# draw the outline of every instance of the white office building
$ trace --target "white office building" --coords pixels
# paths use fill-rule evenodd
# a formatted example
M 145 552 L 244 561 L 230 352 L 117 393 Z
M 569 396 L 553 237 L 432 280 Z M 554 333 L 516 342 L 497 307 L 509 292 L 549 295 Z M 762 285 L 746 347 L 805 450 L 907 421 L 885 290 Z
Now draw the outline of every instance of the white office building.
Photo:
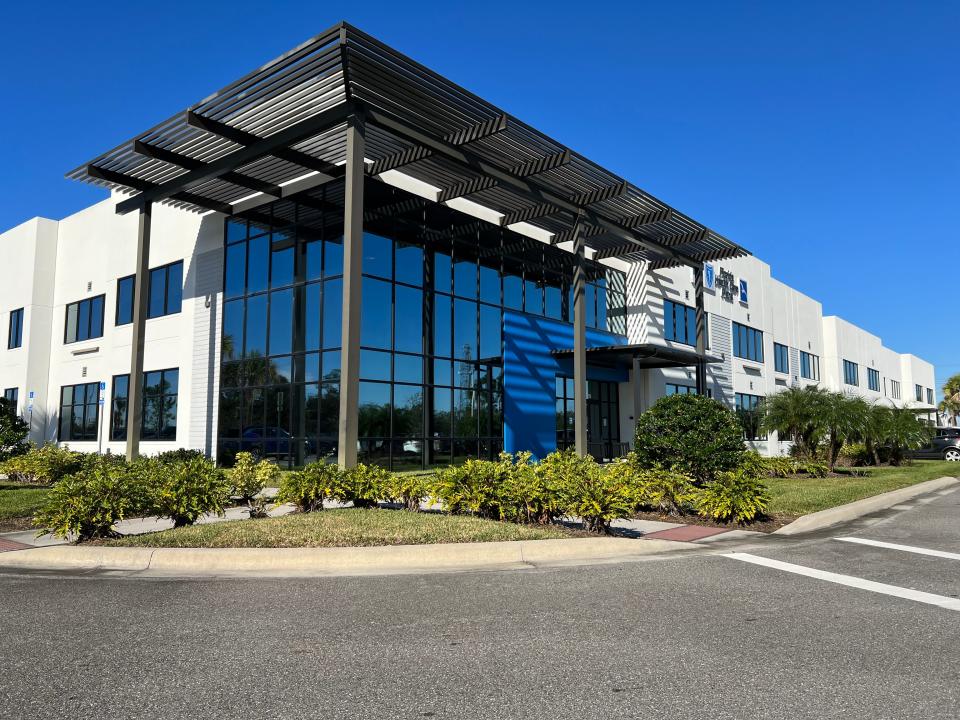
M 537 457 L 562 446 L 610 459 L 629 449 L 636 415 L 665 394 L 701 390 L 743 413 L 747 440 L 765 453 L 784 453 L 786 444 L 760 434 L 749 411 L 783 387 L 814 384 L 896 406 L 932 412 L 936 399 L 932 364 L 884 347 L 880 338 L 837 317 L 823 317 L 821 304 L 771 277 L 771 268 L 739 246 L 573 151 L 343 22 L 278 59 L 72 172 L 70 177 L 109 189 L 109 198 L 60 221 L 38 218 L 0 234 L 5 282 L 0 285 L 0 326 L 8 330 L 6 347 L 0 346 L 0 387 L 30 424 L 30 440 L 131 455 L 181 447 L 198 449 L 228 464 L 239 449 L 255 452 L 292 467 L 333 452 L 344 466 L 363 460 L 400 468 L 434 467 L 470 457 L 530 449 Z

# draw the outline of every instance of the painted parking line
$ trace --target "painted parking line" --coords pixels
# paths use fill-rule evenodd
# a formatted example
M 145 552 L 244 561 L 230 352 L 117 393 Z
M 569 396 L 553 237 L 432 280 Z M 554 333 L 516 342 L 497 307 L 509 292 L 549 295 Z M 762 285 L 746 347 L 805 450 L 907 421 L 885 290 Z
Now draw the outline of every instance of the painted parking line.
M 960 599 L 948 597 L 868 580 L 852 576 L 829 572 L 746 553 L 728 553 L 724 557 L 837 584 L 931 605 L 954 611 L 960 611 Z
M 908 552 L 935 557 L 956 560 L 960 560 L 960 553 L 956 553 L 906 545 L 855 537 L 835 537 L 834 540 L 871 546 L 888 549 Z

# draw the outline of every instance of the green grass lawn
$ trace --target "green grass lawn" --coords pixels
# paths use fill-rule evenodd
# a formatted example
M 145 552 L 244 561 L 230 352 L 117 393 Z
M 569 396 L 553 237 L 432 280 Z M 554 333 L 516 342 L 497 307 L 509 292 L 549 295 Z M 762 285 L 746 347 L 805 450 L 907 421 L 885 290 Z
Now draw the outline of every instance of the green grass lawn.
M 767 480 L 771 495 L 771 502 L 767 512 L 771 515 L 800 516 L 929 480 L 945 476 L 957 476 L 960 472 L 960 464 L 941 461 L 916 461 L 912 466 L 871 468 L 866 469 L 867 475 L 862 477 L 850 476 L 819 478 L 772 478 Z
M 419 544 L 479 542 L 568 538 L 584 535 L 558 526 L 527 526 L 468 517 L 431 513 L 414 513 L 400 510 L 348 508 L 264 519 L 228 521 L 127 537 L 105 542 L 110 545 L 147 547 L 252 548 L 373 546 Z
M 44 501 L 50 488 L 27 485 L 6 481 L 0 481 L 0 531 L 23 529 L 30 527 L 30 518 Z

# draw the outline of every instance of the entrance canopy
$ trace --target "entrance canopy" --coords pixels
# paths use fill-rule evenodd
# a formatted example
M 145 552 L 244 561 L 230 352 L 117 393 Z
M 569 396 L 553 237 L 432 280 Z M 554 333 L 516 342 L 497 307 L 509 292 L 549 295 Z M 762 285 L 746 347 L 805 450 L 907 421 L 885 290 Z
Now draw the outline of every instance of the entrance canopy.
M 746 250 L 586 158 L 348 24 L 343 22 L 152 128 L 70 172 L 67 176 L 131 195 L 116 206 L 121 215 L 159 202 L 200 212 L 237 213 L 345 176 L 348 122 L 364 126 L 364 173 L 529 236 L 556 245 L 581 237 L 593 259 L 648 260 L 653 268 L 699 264 L 749 254 Z M 624 128 L 623 143 L 641 141 Z
M 722 362 L 721 358 L 698 353 L 692 350 L 686 350 L 647 343 L 643 344 L 619 345 L 600 347 L 588 347 L 585 352 L 589 364 L 613 366 L 631 365 L 637 359 L 640 369 L 694 367 L 700 364 L 713 364 Z M 573 357 L 574 349 L 561 349 L 552 351 L 553 355 L 561 357 Z

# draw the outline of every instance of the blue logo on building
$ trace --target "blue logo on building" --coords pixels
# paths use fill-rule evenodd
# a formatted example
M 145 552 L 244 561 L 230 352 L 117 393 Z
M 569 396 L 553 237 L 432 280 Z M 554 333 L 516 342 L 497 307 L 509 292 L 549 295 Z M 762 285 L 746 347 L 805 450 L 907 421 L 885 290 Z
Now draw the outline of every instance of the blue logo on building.
M 713 290 L 715 287 L 715 273 L 713 265 L 709 263 L 704 264 L 704 285 L 706 289 Z
M 748 302 L 748 284 L 746 280 L 741 279 L 739 282 L 739 289 L 740 301 L 745 303 Z

